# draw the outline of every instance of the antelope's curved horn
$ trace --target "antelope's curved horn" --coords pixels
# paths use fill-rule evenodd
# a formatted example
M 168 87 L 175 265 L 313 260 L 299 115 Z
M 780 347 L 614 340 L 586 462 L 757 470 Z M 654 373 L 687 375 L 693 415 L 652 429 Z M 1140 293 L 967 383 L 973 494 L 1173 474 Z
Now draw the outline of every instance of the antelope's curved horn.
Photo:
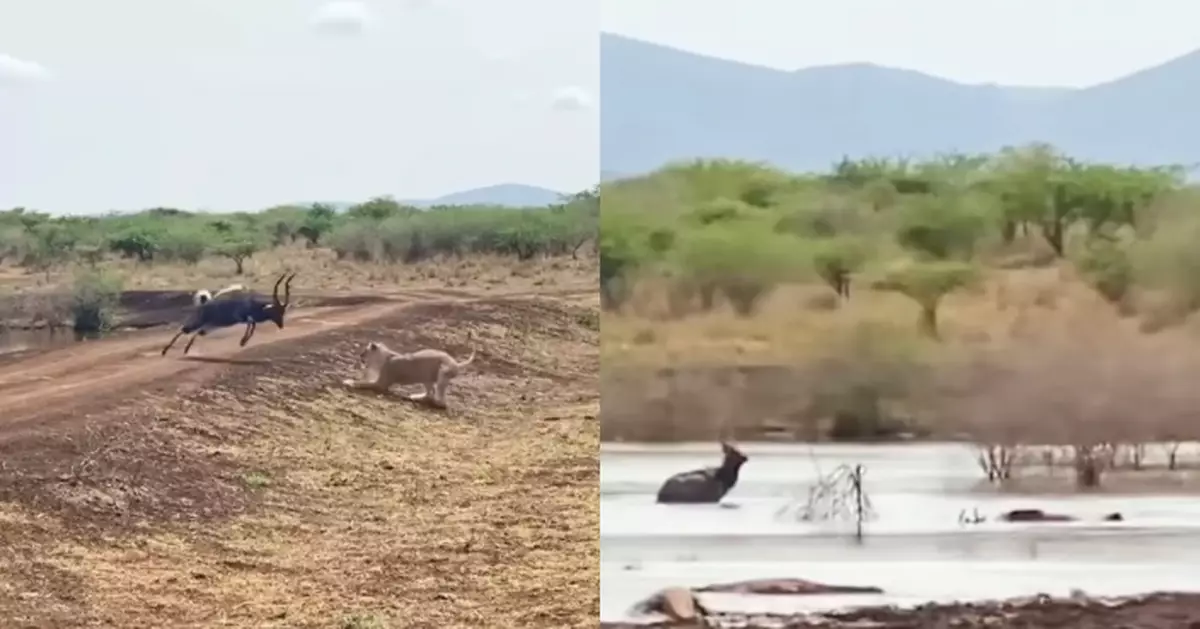
M 274 284 L 272 296 L 273 298 L 273 302 L 278 305 L 282 305 L 281 304 L 278 293 L 280 284 L 284 281 L 284 275 L 281 275 Z
M 284 297 L 283 304 L 286 308 L 286 306 L 290 305 L 290 283 L 296 275 L 295 271 L 286 277 L 284 284 Z

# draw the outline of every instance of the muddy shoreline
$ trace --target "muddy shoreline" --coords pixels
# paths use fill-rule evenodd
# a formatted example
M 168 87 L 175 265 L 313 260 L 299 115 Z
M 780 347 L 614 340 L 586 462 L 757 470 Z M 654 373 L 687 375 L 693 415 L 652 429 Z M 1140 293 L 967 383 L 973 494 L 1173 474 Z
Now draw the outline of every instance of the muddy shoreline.
M 736 627 L 743 629 L 970 629 L 978 628 L 999 629 L 1009 628 L 1034 629 L 1115 629 L 1123 627 L 1141 629 L 1200 629 L 1200 593 L 1170 592 L 1155 592 L 1143 595 L 1124 597 L 1091 597 L 1078 593 L 1073 597 L 1055 598 L 1047 595 L 998 601 L 959 603 L 931 603 L 909 608 L 882 606 L 831 612 L 788 615 L 713 613 L 706 618 L 707 623 L 662 621 L 650 622 L 601 622 L 600 629 L 666 629 Z

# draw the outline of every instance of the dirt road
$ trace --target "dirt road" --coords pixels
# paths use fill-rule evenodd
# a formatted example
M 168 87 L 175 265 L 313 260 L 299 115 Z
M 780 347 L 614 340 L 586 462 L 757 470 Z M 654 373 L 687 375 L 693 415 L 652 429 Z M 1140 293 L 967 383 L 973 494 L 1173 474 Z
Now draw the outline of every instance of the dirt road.
M 245 349 L 237 345 L 244 326 L 218 331 L 198 339 L 187 357 L 181 353 L 187 337 L 182 337 L 165 357 L 159 353 L 177 330 L 174 326 L 134 332 L 106 339 L 75 344 L 0 364 L 0 443 L 32 431 L 88 418 L 112 402 L 140 395 L 166 395 L 186 393 L 233 366 L 261 363 L 270 357 L 272 348 L 318 333 L 361 326 L 416 303 L 470 301 L 499 295 L 474 295 L 463 291 L 403 291 L 371 296 L 382 303 L 360 303 L 345 296 L 328 299 L 329 303 L 347 302 L 354 305 L 305 308 L 290 312 L 283 330 L 269 323 L 260 325 Z M 506 294 L 506 298 L 529 297 L 525 294 Z
M 33 431 L 89 418 L 114 402 L 139 395 L 176 394 L 191 391 L 232 366 L 261 363 L 269 357 L 272 348 L 321 332 L 356 327 L 391 314 L 414 303 L 428 303 L 432 301 L 464 301 L 479 297 L 468 293 L 416 291 L 372 297 L 383 303 L 358 303 L 343 296 L 329 299 L 330 303 L 347 302 L 354 305 L 306 308 L 290 312 L 283 330 L 269 324 L 261 324 L 245 349 L 237 345 L 243 326 L 221 330 L 198 339 L 187 357 L 181 353 L 187 337 L 182 337 L 165 357 L 160 351 L 177 330 L 174 326 L 134 332 L 102 340 L 85 342 L 46 351 L 0 364 L 0 444 Z
M 182 355 L 182 338 L 167 356 L 160 355 L 161 350 L 176 330 L 135 333 L 123 337 L 84 343 L 52 351 L 0 368 L 0 439 L 22 427 L 46 417 L 63 415 L 74 410 L 85 416 L 89 407 L 99 406 L 106 397 L 129 395 L 136 389 L 187 390 L 227 364 L 237 364 L 238 340 L 242 325 L 199 338 L 187 357 Z M 333 328 L 357 325 L 402 307 L 403 303 L 387 303 L 366 307 L 322 308 L 296 314 L 288 319 L 282 331 L 270 325 L 260 325 L 248 347 L 262 347 L 295 339 Z

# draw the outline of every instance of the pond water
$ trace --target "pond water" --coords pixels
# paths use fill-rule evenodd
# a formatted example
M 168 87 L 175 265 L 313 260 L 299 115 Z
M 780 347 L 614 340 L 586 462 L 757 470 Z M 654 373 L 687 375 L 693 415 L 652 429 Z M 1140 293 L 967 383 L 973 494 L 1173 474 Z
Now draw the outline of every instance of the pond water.
M 884 588 L 885 595 L 790 597 L 702 595 L 702 601 L 717 610 L 779 611 L 877 604 L 912 604 L 929 601 L 1017 596 L 1043 592 L 1066 595 L 1073 587 L 1097 594 L 1119 594 L 1158 589 L 1200 589 L 1200 498 L 1175 495 L 1127 495 L 1014 497 L 975 492 L 981 477 L 971 448 L 957 444 L 883 445 L 878 446 L 739 444 L 750 459 L 723 505 L 655 505 L 654 496 L 664 479 L 676 472 L 717 464 L 721 454 L 714 444 L 668 446 L 604 445 L 601 449 L 601 619 L 622 620 L 635 602 L 667 586 L 695 586 L 754 578 L 787 577 Z M 864 486 L 877 518 L 865 525 L 865 539 L 856 541 L 851 522 L 802 523 L 784 508 L 799 501 L 816 479 L 842 465 L 865 465 Z M 989 517 L 1014 508 L 1036 508 L 1078 516 L 1082 522 L 959 524 L 959 512 L 976 510 Z M 1118 510 L 1125 516 L 1124 522 L 1101 522 L 1102 515 Z
M 70 328 L 62 328 L 55 330 L 49 328 L 27 329 L 0 328 L 0 357 L 24 352 L 51 349 L 71 345 L 80 340 Z

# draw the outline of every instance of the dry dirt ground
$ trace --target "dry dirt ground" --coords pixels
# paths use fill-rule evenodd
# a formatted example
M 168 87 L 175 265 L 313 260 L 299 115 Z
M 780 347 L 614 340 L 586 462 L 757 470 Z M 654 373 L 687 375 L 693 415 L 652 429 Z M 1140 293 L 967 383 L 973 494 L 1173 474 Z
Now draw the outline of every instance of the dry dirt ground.
M 598 609 L 598 300 L 594 273 L 568 281 L 479 288 L 452 283 L 408 289 L 378 287 L 363 294 L 302 295 L 283 330 L 263 324 L 245 349 L 237 346 L 240 328 L 199 338 L 189 358 L 181 357 L 182 341 L 165 358 L 158 354 L 175 329 L 155 327 L 56 349 L 0 359 L 0 627 L 256 627 L 379 629 L 394 627 L 594 627 Z M 440 347 L 461 358 L 477 349 L 479 357 L 449 389 L 449 411 L 439 411 L 392 396 L 351 394 L 337 383 L 354 373 L 358 348 L 373 339 L 397 348 Z

